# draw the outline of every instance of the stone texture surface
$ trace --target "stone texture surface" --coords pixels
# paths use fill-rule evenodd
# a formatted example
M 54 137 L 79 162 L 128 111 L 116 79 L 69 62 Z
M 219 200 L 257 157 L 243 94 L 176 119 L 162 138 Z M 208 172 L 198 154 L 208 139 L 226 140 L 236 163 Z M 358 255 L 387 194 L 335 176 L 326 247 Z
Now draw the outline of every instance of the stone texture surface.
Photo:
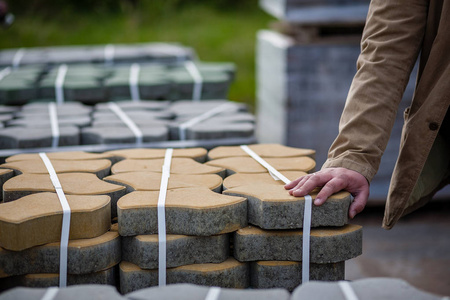
M 223 186 L 224 190 L 231 188 L 248 185 L 257 184 L 276 184 L 284 186 L 286 184 L 280 180 L 276 180 L 268 173 L 249 174 L 243 173 L 236 173 L 225 178 L 223 182 Z M 298 178 L 307 174 L 306 172 L 296 171 L 284 171 L 280 173 L 290 180 L 294 180 Z
M 365 279 L 361 279 L 349 282 L 358 299 L 372 300 L 383 299 L 399 300 L 408 299 L 435 300 L 446 299 L 436 295 L 425 292 L 414 287 L 404 280 L 393 278 L 369 278 Z M 346 299 L 337 282 L 321 282 L 311 281 L 295 289 L 291 298 L 293 300 L 307 299 L 313 297 L 314 299 L 321 300 L 329 299 L 344 300 Z
M 173 284 L 163 287 L 154 287 L 142 289 L 125 295 L 126 299 L 133 300 L 162 299 L 167 300 L 176 300 L 180 299 L 191 300 L 201 300 L 205 299 L 211 287 L 200 286 L 189 284 Z M 287 300 L 290 298 L 290 294 L 284 289 L 266 289 L 258 290 L 244 289 L 246 290 L 221 288 L 217 300 L 271 300 L 269 299 L 278 300 Z
M 227 171 L 227 177 L 235 173 L 267 173 L 268 170 L 251 157 L 228 157 L 208 161 L 205 165 L 225 168 Z M 314 171 L 314 170 L 316 164 L 314 160 L 309 157 L 303 156 L 305 157 L 281 158 L 268 158 L 264 160 L 278 171 L 302 171 L 308 173 Z
M 20 127 L 11 127 L 3 128 L 0 132 L 0 149 L 25 148 L 29 148 L 52 147 L 52 132 L 50 127 L 35 128 L 25 127 Z M 78 126 L 60 126 L 59 131 L 60 133 L 58 146 L 68 146 L 79 145 L 80 139 Z
M 96 174 L 100 179 L 110 174 L 109 173 L 111 168 L 111 161 L 106 159 L 99 159 L 95 160 L 73 160 L 75 161 L 67 160 L 50 160 L 57 174 L 63 173 L 78 172 L 91 173 Z M 16 175 L 24 173 L 37 174 L 48 174 L 48 171 L 43 161 L 39 158 L 35 160 L 17 161 L 5 163 L 0 165 L 0 168 L 7 169 L 13 169 Z
M 245 198 L 241 197 L 231 197 L 213 192 L 206 188 L 187 188 L 183 189 L 168 190 L 165 205 L 166 229 L 168 234 L 176 234 L 206 236 L 231 232 L 243 227 L 247 226 L 247 202 Z M 157 222 L 157 204 L 159 195 L 159 191 L 137 191 L 126 195 L 118 201 L 118 216 L 119 232 L 121 236 L 131 236 L 145 234 L 156 234 L 158 229 Z
M 234 233 L 234 257 L 240 261 L 302 261 L 302 240 L 303 235 L 301 230 L 263 230 L 254 226 L 250 226 L 245 228 L 240 229 Z M 362 254 L 362 227 L 358 225 L 353 225 L 349 224 L 342 227 L 321 227 L 312 229 L 310 239 L 310 262 L 323 264 L 341 262 L 355 257 Z
M 225 169 L 221 167 L 212 166 L 204 164 L 199 163 L 189 158 L 182 158 L 172 157 L 171 165 L 170 174 L 216 174 L 222 177 L 226 176 L 225 175 Z M 161 173 L 164 160 L 163 158 L 161 159 L 126 159 L 121 161 L 117 163 L 111 168 L 111 173 L 116 174 L 125 172 L 142 171 L 148 171 Z
M 3 186 L 5 182 L 12 178 L 14 174 L 14 172 L 13 170 L 5 169 L 0 169 L 0 187 L 3 191 Z M 1 193 L 0 196 L 0 204 L 3 200 L 3 193 Z
M 166 263 L 168 268 L 176 267 L 186 265 L 208 263 L 220 263 L 226 260 L 229 256 L 229 234 L 224 234 L 205 237 L 197 236 L 175 235 L 167 235 L 166 247 Z M 131 237 L 122 237 L 122 259 L 135 264 L 143 269 L 154 269 L 158 268 L 158 256 L 159 252 L 158 235 L 142 235 Z
M 117 201 L 126 194 L 126 189 L 124 186 L 110 183 L 101 180 L 93 174 L 85 173 L 63 173 L 58 175 L 58 178 L 65 194 L 68 195 L 105 195 L 110 197 L 111 213 L 112 217 L 117 216 Z M 50 178 L 48 174 L 23 174 L 14 177 L 7 181 L 3 186 L 4 202 L 12 201 L 28 195 L 43 192 L 54 192 L 55 190 Z
M 280 261 L 259 261 L 250 263 L 251 275 L 251 288 L 258 288 L 266 289 L 271 288 L 284 288 L 290 291 L 294 290 L 299 285 L 302 283 L 302 262 Z M 344 280 L 345 274 L 345 262 L 338 262 L 340 263 L 320 264 L 310 264 L 310 280 L 333 281 Z M 333 297 L 327 299 L 335 299 Z
M 249 272 L 249 266 L 245 263 L 241 263 L 232 258 L 228 258 L 225 262 L 217 264 L 196 264 L 167 269 L 167 276 L 166 278 L 167 284 L 184 283 L 188 283 L 207 286 L 215 286 L 227 288 L 248 288 L 250 279 Z M 120 291 L 124 294 L 144 288 L 158 285 L 158 270 L 144 270 L 133 264 L 128 262 L 123 261 L 119 266 L 120 270 Z
M 62 218 L 62 210 L 61 205 L 56 193 L 39 193 L 27 196 L 14 201 L 0 204 L 0 246 L 8 250 L 19 251 L 35 246 L 59 241 L 61 236 Z M 67 195 L 67 200 L 71 208 L 70 239 L 93 238 L 101 235 L 108 231 L 111 225 L 111 213 L 110 198 L 107 196 L 89 196 Z
M 121 260 L 121 249 L 120 238 L 117 232 L 110 231 L 98 237 L 87 239 L 70 240 L 68 246 L 68 251 L 67 270 L 68 274 L 86 274 L 93 273 L 108 269 L 118 264 Z M 56 242 L 30 248 L 22 251 L 11 251 L 0 248 L 0 278 L 19 275 L 43 273 L 58 273 L 60 264 L 59 260 L 60 246 L 60 242 Z
M 303 227 L 304 201 L 304 197 L 298 197 L 290 196 L 282 185 L 256 184 L 228 189 L 222 193 L 228 195 L 246 197 L 248 201 L 248 222 L 264 229 L 294 229 Z M 312 206 L 311 227 L 325 226 L 342 226 L 348 223 L 348 209 L 351 202 L 351 197 L 349 193 L 345 192 L 340 192 L 333 195 L 321 206 Z M 313 200 L 318 193 L 315 192 L 311 194 Z
M 59 274 L 27 274 L 29 275 L 15 276 L 0 279 L 0 291 L 20 286 L 25 287 L 33 287 L 38 288 L 54 286 L 59 286 Z M 69 274 L 67 277 L 67 286 L 76 285 L 89 284 L 116 285 L 118 281 L 117 266 L 106 270 L 94 273 L 78 275 Z
M 90 127 L 81 129 L 81 145 L 104 144 L 114 144 L 129 143 L 131 144 L 136 142 L 136 135 L 126 126 L 104 126 L 100 127 Z M 149 142 L 166 141 L 169 137 L 169 132 L 167 127 L 150 125 L 151 126 L 141 127 L 139 128 L 142 133 L 143 137 L 142 141 L 145 143 Z
M 64 288 L 59 288 L 57 293 L 52 300 L 73 300 L 86 299 L 109 300 L 122 300 L 126 298 L 119 294 L 115 287 L 107 285 L 102 285 L 88 284 L 84 285 L 71 286 Z M 7 291 L 0 295 L 0 300 L 41 300 L 47 291 L 47 288 L 36 288 L 18 287 Z
M 315 151 L 311 149 L 307 149 L 290 147 L 279 144 L 253 144 L 248 146 L 249 148 L 261 157 L 265 159 L 266 158 L 296 157 L 307 156 L 313 159 L 315 155 Z M 208 159 L 210 160 L 229 157 L 248 157 L 249 155 L 239 146 L 220 146 L 210 150 L 208 153 Z
M 134 191 L 159 191 L 161 182 L 161 173 L 147 172 L 128 172 L 126 173 L 121 173 L 105 177 L 104 180 L 114 184 L 124 185 L 127 189 L 127 193 Z M 168 183 L 168 189 L 172 189 L 194 187 L 205 187 L 221 194 L 222 188 L 222 179 L 219 175 L 213 174 L 200 174 L 196 175 L 186 174 L 171 174 Z
M 211 119 L 194 125 L 186 129 L 186 140 L 201 140 L 214 139 L 237 138 L 243 138 L 250 137 L 254 136 L 255 126 L 253 122 L 234 122 L 232 119 L 228 120 L 224 118 L 217 120 L 217 118 L 211 118 Z M 176 129 L 171 132 L 171 139 L 180 139 L 179 133 Z
M 104 154 L 110 154 L 118 157 L 122 159 L 151 159 L 164 158 L 167 149 L 134 148 L 136 149 L 114 150 L 106 152 Z M 200 163 L 204 162 L 206 158 L 207 152 L 206 148 L 198 148 L 173 149 L 173 158 L 191 158 Z

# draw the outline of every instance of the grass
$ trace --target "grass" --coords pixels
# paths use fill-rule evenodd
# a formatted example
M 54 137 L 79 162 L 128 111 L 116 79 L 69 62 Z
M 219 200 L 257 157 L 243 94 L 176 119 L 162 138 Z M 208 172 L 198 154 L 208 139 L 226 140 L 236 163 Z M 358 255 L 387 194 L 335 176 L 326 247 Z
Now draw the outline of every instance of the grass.
M 0 29 L 0 49 L 38 46 L 102 44 L 113 43 L 134 43 L 158 41 L 167 42 L 177 42 L 195 49 L 199 58 L 203 61 L 230 61 L 235 63 L 238 67 L 236 81 L 231 85 L 229 99 L 246 103 L 253 107 L 255 99 L 255 50 L 256 32 L 260 29 L 266 28 L 271 18 L 260 9 L 256 0 L 247 0 L 246 4 L 229 8 L 207 4 L 202 1 L 192 1 L 187 5 L 165 5 L 160 2 L 149 3 L 142 1 L 134 8 L 127 6 L 118 12 L 104 11 L 62 10 L 57 12 L 47 11 L 41 7 L 38 13 L 27 11 L 23 13 L 16 13 L 16 20 L 11 28 L 4 30 Z

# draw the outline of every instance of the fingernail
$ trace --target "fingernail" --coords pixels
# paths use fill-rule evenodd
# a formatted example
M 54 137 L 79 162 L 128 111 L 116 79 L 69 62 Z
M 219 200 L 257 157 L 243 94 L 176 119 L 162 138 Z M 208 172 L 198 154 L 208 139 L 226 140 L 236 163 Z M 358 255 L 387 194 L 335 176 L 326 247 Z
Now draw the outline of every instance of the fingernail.
M 320 198 L 316 198 L 314 202 L 315 205 L 320 205 L 321 201 L 321 199 Z

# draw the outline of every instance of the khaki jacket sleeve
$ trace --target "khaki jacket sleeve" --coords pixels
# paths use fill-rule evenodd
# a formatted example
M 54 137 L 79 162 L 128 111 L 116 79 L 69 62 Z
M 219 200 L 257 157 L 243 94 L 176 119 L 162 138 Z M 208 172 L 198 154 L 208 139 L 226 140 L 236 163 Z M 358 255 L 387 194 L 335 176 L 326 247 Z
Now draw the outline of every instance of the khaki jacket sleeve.
M 362 173 L 370 183 L 378 169 L 382 155 L 386 147 L 395 119 L 398 107 L 421 48 L 426 23 L 429 0 L 372 0 L 361 42 L 361 53 L 357 62 L 357 72 L 351 85 L 339 126 L 339 134 L 329 150 L 328 158 L 322 168 L 331 167 L 344 167 Z

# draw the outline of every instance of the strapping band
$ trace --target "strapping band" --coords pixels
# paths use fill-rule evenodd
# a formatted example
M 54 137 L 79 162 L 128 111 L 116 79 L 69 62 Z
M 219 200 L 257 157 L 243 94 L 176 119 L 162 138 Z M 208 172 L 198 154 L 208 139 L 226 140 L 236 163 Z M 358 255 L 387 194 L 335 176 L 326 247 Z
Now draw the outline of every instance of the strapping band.
M 207 294 L 205 298 L 205 300 L 218 300 L 220 295 L 221 289 L 220 287 L 210 287 Z
M 12 61 L 12 66 L 15 70 L 16 69 L 18 68 L 23 57 L 25 53 L 25 49 L 24 48 L 20 48 L 15 54 Z
M 159 286 L 166 286 L 166 233 L 165 210 L 165 204 L 167 192 L 168 182 L 170 175 L 171 161 L 173 153 L 173 148 L 168 148 L 165 154 L 164 163 L 162 167 L 162 172 L 160 188 L 157 207 L 158 229 L 158 248 L 159 255 L 158 268 L 158 272 Z
M 183 141 L 184 140 L 186 140 L 186 129 L 192 127 L 192 126 L 212 117 L 221 113 L 229 109 L 235 108 L 234 107 L 234 105 L 230 103 L 225 103 L 212 109 L 202 114 L 183 123 L 179 125 L 179 139 Z
M 203 81 L 203 79 L 196 65 L 191 61 L 186 61 L 185 63 L 185 67 L 193 79 L 194 81 L 193 91 L 192 98 L 193 101 L 199 101 L 201 100 Z
M 42 296 L 41 300 L 53 300 L 58 292 L 60 290 L 56 287 L 48 287 L 44 295 Z
M 50 123 L 51 123 L 52 139 L 52 148 L 54 148 L 58 147 L 60 134 L 59 130 L 59 126 L 57 114 L 56 104 L 52 102 L 48 104 Z
M 7 67 L 5 68 L 1 71 L 0 72 L 0 81 L 4 78 L 11 73 L 11 67 Z
M 136 102 L 140 100 L 139 87 L 138 85 L 139 81 L 140 65 L 136 63 L 135 63 L 131 65 L 130 70 L 129 84 L 130 90 L 131 99 Z
M 344 295 L 344 298 L 347 300 L 358 300 L 358 298 L 350 284 L 346 281 L 339 281 L 338 284 L 341 290 Z
M 137 146 L 138 146 L 142 145 L 143 141 L 143 134 L 134 121 L 128 117 L 128 116 L 116 103 L 112 102 L 108 102 L 108 106 L 110 110 L 114 112 L 129 129 L 132 131 L 136 138 L 136 142 Z
M 57 76 L 55 84 L 55 91 L 56 101 L 59 105 L 63 103 L 64 101 L 64 90 L 63 88 L 64 82 L 68 67 L 65 63 L 58 68 Z
M 310 242 L 311 220 L 312 202 L 312 198 L 309 194 L 304 196 L 305 202 L 303 222 L 302 251 L 302 283 L 305 283 L 309 281 L 310 269 Z
M 115 48 L 114 45 L 110 44 L 109 44 L 105 46 L 104 51 L 104 61 L 106 65 L 112 65 L 114 61 Z
M 54 187 L 63 210 L 62 228 L 60 248 L 60 262 L 59 287 L 66 287 L 67 283 L 67 266 L 68 252 L 69 232 L 70 228 L 71 210 L 56 173 L 53 166 L 51 162 L 45 153 L 41 152 L 39 154 L 47 169 L 51 180 Z
M 304 195 L 305 201 L 303 224 L 303 234 L 302 271 L 302 282 L 304 283 L 309 281 L 309 272 L 310 250 L 310 235 L 311 221 L 312 201 L 312 197 L 309 195 Z M 291 181 L 279 172 L 266 161 L 253 151 L 246 145 L 239 146 L 248 154 L 259 163 L 268 170 L 272 177 L 276 180 L 280 180 L 287 184 Z

